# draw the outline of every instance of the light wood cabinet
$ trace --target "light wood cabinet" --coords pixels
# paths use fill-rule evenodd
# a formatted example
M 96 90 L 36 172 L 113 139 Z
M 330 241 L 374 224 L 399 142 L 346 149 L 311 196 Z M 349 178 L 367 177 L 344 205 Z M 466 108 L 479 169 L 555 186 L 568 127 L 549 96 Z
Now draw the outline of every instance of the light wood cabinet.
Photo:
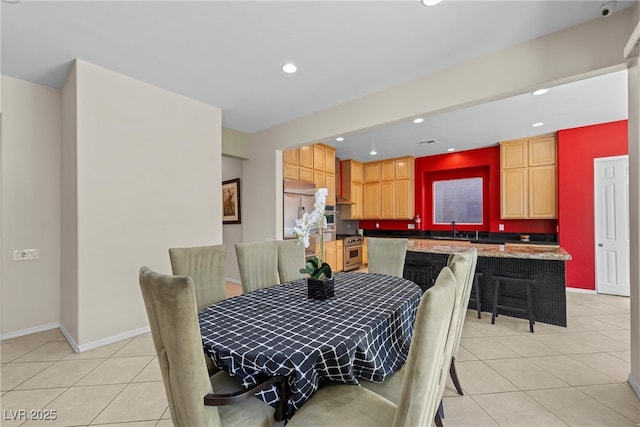
M 557 218 L 557 178 L 556 155 L 556 140 L 555 135 L 546 135 L 538 137 L 501 142 L 500 146 L 501 158 L 501 219 L 552 219 Z
M 341 240 L 337 240 L 336 243 L 336 271 L 343 271 L 344 267 L 344 248 L 343 241 Z
M 298 169 L 299 180 L 302 181 L 313 183 L 314 181 L 314 174 L 312 168 L 300 167 Z
M 414 158 L 408 156 L 400 158 L 367 163 L 363 164 L 365 178 L 362 215 L 364 219 L 412 219 L 414 215 Z M 376 176 L 380 177 L 377 181 L 372 178 Z
M 313 146 L 304 146 L 298 148 L 298 166 L 311 169 L 314 169 Z
M 317 189 L 322 187 L 328 188 L 327 205 L 335 205 L 335 148 L 322 144 L 312 144 L 314 145 L 305 146 L 283 151 L 283 177 L 286 179 L 292 179 L 314 183 Z
M 313 169 L 318 170 L 325 171 L 325 147 L 319 144 L 315 144 L 311 147 L 313 147 Z
M 331 173 L 325 173 L 325 185 L 328 190 L 327 205 L 335 205 L 336 199 L 336 185 L 335 174 Z
M 335 174 L 336 172 L 335 148 L 326 146 L 328 147 L 325 147 L 325 172 Z
M 363 239 L 362 252 L 362 261 L 363 265 L 367 265 L 368 263 L 368 256 L 367 243 L 367 239 L 365 238 Z
M 297 148 L 292 149 L 283 151 L 282 161 L 285 163 L 294 165 L 298 166 L 298 148 Z
M 338 271 L 337 249 L 336 245 L 337 241 L 333 240 L 334 241 L 325 241 L 324 244 L 323 262 L 326 262 L 331 267 L 332 271 Z M 320 244 L 318 241 L 316 244 L 316 253 L 320 253 Z
M 363 199 L 362 186 L 362 163 L 354 160 L 346 160 L 342 162 L 342 195 L 346 198 L 350 200 L 353 204 L 345 205 L 342 211 L 343 216 L 342 219 L 358 220 L 362 218 Z
M 313 170 L 313 177 L 314 175 L 313 181 L 316 187 L 316 189 L 322 188 L 326 186 L 325 181 L 325 173 L 322 171 Z
M 287 163 L 283 163 L 283 178 L 287 179 L 298 180 L 299 178 L 299 170 L 297 165 L 295 165 Z

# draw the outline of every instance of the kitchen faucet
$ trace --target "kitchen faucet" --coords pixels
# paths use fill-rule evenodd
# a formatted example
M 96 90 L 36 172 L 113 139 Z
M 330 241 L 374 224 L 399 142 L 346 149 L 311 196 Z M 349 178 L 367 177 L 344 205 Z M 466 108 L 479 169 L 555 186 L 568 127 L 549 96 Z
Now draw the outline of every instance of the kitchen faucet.
M 452 237 L 456 237 L 455 225 L 455 221 L 453 219 L 451 222 L 452 233 Z

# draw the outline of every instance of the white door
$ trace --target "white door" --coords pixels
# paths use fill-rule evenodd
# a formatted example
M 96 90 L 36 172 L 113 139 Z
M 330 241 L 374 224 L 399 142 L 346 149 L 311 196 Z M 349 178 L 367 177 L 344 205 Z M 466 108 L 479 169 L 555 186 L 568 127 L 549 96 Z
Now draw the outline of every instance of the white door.
M 629 177 L 628 156 L 618 156 L 606 158 L 595 159 L 594 165 L 595 183 L 595 221 L 596 289 L 598 293 L 629 296 L 630 292 L 629 239 Z

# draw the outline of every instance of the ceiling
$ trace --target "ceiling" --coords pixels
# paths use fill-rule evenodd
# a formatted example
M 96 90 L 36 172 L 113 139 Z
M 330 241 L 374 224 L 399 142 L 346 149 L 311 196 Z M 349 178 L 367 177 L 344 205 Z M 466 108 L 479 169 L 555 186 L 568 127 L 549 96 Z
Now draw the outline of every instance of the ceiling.
M 221 108 L 224 126 L 250 134 L 379 91 L 592 19 L 608 19 L 600 17 L 601 1 L 445 1 L 434 7 L 423 7 L 419 1 L 138 1 L 22 1 L 14 5 L 5 0 L 1 4 L 2 74 L 61 89 L 75 57 Z M 337 156 L 369 161 L 371 148 L 377 149 L 377 159 L 407 154 L 421 156 L 490 145 L 502 140 L 626 118 L 626 72 L 621 72 L 554 88 L 545 96 L 534 97 L 529 94 L 431 117 L 418 125 L 408 121 L 346 135 L 344 143 L 326 142 L 337 147 Z M 280 66 L 289 61 L 296 63 L 299 71 L 291 76 L 283 73 Z M 632 5 L 634 1 L 617 1 L 617 11 Z M 538 120 L 546 124 L 538 129 L 530 126 Z M 436 144 L 418 145 L 423 140 L 436 140 Z

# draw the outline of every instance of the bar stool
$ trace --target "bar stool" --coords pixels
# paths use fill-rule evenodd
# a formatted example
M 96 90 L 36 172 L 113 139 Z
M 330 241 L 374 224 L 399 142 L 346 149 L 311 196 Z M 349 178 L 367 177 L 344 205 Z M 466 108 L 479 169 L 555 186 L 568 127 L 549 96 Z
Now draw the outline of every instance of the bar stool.
M 533 334 L 535 321 L 533 309 L 533 304 L 535 279 L 513 277 L 497 275 L 492 275 L 495 284 L 492 313 L 492 319 L 491 323 L 495 325 L 495 319 L 498 315 L 496 311 L 500 308 L 504 308 L 513 311 L 525 313 L 529 321 L 530 331 Z M 506 285 L 521 286 L 525 286 L 526 296 L 526 308 L 504 304 L 498 304 L 503 283 Z
M 482 306 L 481 301 L 480 278 L 484 274 L 481 272 L 475 272 L 474 277 L 472 291 L 469 299 L 474 299 L 477 312 L 478 319 L 481 319 Z

